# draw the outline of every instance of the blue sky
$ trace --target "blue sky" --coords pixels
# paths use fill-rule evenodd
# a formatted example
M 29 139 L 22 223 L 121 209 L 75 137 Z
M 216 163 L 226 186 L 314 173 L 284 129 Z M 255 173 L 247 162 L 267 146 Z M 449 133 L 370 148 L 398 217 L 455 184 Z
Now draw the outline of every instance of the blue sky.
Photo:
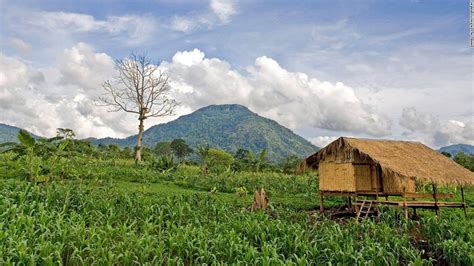
M 178 116 L 209 104 L 234 102 L 246 105 L 255 112 L 276 120 L 321 146 L 340 135 L 418 140 L 435 147 L 459 142 L 474 144 L 473 97 L 473 51 L 469 46 L 469 1 L 238 1 L 222 0 L 200 1 L 0 1 L 0 42 L 2 65 L 0 80 L 0 110 L 0 121 L 27 128 L 39 134 L 54 134 L 55 127 L 72 127 L 81 136 L 123 136 L 133 133 L 135 126 L 130 126 L 135 119 L 103 112 L 90 104 L 100 92 L 100 82 L 113 76 L 112 58 L 124 58 L 132 51 L 145 53 L 168 71 L 173 82 L 173 95 L 182 103 Z M 149 126 L 175 118 L 150 121 Z

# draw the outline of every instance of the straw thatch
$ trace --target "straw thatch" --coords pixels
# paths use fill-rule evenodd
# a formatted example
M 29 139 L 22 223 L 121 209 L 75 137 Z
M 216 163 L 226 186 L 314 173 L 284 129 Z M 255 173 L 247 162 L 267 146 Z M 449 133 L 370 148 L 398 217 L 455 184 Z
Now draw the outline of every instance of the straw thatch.
M 353 162 L 354 157 L 375 162 L 381 168 L 384 179 L 388 178 L 393 180 L 384 180 L 384 182 L 407 182 L 414 179 L 427 182 L 438 184 L 474 185 L 474 173 L 461 166 L 445 156 L 420 143 L 416 142 L 385 140 L 360 139 L 341 137 L 328 145 L 316 153 L 308 157 L 305 161 L 308 167 L 319 168 L 319 163 L 329 156 L 335 156 L 338 162 Z

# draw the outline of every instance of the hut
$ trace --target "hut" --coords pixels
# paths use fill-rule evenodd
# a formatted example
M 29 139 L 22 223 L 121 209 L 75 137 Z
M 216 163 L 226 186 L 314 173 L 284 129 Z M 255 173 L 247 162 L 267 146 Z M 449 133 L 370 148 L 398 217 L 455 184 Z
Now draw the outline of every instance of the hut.
M 301 167 L 319 170 L 320 209 L 324 210 L 323 200 L 325 195 L 336 195 L 354 197 L 357 202 L 357 196 L 371 196 L 375 199 L 374 203 L 382 203 L 378 197 L 384 195 L 386 204 L 391 204 L 405 207 L 420 208 L 424 207 L 437 209 L 437 214 L 440 207 L 465 207 L 463 186 L 474 185 L 474 174 L 445 156 L 418 142 L 364 139 L 341 137 L 314 154 L 305 159 Z M 461 187 L 462 203 L 457 204 L 450 202 L 441 203 L 438 199 L 453 197 L 453 195 L 437 193 L 436 188 L 438 184 L 447 185 L 456 185 Z M 432 184 L 432 193 L 417 193 L 417 182 Z M 408 202 L 407 198 L 413 200 L 420 198 L 433 198 L 434 202 Z M 389 196 L 402 196 L 403 202 L 391 202 L 387 200 Z

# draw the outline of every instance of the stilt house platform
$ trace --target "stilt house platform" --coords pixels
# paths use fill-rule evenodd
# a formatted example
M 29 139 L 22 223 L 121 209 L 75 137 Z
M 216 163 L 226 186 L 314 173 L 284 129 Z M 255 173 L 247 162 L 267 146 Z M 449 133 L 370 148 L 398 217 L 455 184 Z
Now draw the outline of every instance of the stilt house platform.
M 408 208 L 413 208 L 416 213 L 416 208 L 434 209 L 438 215 L 441 207 L 463 208 L 466 215 L 466 205 L 464 197 L 464 187 L 474 185 L 474 173 L 463 167 L 445 156 L 418 142 L 363 139 L 341 137 L 307 158 L 302 162 L 301 169 L 309 168 L 319 171 L 320 210 L 324 212 L 324 196 L 343 196 L 348 198 L 349 206 L 354 201 L 354 209 L 357 213 L 357 217 L 374 207 L 381 204 L 405 209 L 405 215 L 408 216 Z M 447 198 L 453 198 L 454 194 L 446 194 L 438 193 L 436 188 L 440 185 L 454 185 L 460 188 L 462 202 L 441 201 Z M 431 193 L 422 193 L 417 191 L 417 184 L 430 184 Z M 395 200 L 388 200 L 388 196 L 400 196 Z M 359 199 L 364 196 L 364 200 Z

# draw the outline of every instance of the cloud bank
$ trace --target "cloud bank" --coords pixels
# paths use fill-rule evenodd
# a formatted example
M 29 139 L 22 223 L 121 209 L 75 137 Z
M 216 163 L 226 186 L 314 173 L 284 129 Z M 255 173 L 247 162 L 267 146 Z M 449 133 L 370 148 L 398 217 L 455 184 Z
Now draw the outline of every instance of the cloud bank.
M 217 58 L 207 58 L 202 51 L 196 50 L 177 52 L 169 62 L 165 61 L 159 66 L 168 72 L 171 80 L 172 94 L 182 105 L 178 111 L 180 115 L 210 104 L 240 103 L 264 116 L 274 119 L 280 123 L 293 129 L 308 125 L 329 130 L 344 131 L 369 134 L 375 136 L 382 136 L 390 133 L 390 121 L 375 112 L 358 98 L 354 89 L 339 82 L 335 84 L 318 80 L 302 73 L 288 71 L 272 59 L 264 56 L 260 57 L 242 73 L 233 68 L 228 62 Z M 79 43 L 65 50 L 58 56 L 54 68 L 44 69 L 37 69 L 27 63 L 1 54 L 0 86 L 1 90 L 0 98 L 3 122 L 25 127 L 38 134 L 52 135 L 57 127 L 68 127 L 74 129 L 79 137 L 98 136 L 124 136 L 135 132 L 135 117 L 118 113 L 108 113 L 101 107 L 96 106 L 92 103 L 102 93 L 101 82 L 115 76 L 113 60 L 108 54 L 96 52 L 90 45 Z M 148 126 L 159 121 L 149 121 Z M 20 105 L 24 108 L 16 108 L 12 105 Z
M 265 56 L 259 57 L 243 71 L 238 71 L 227 62 L 218 58 L 208 58 L 199 48 L 194 50 L 177 52 L 170 61 L 163 61 L 160 66 L 170 77 L 173 97 L 180 101 L 181 105 L 176 116 L 163 119 L 149 120 L 147 126 L 167 121 L 206 105 L 236 103 L 241 104 L 260 114 L 297 131 L 301 128 L 316 128 L 339 135 L 342 131 L 346 135 L 359 135 L 379 137 L 391 134 L 391 120 L 363 101 L 353 88 L 339 82 L 333 83 L 319 80 L 304 73 L 288 71 L 275 60 Z M 105 53 L 97 52 L 89 44 L 79 43 L 69 48 L 65 49 L 57 56 L 55 66 L 48 68 L 36 68 L 28 63 L 19 59 L 0 54 L 0 100 L 1 122 L 27 128 L 35 133 L 49 136 L 54 135 L 56 127 L 66 127 L 74 129 L 79 137 L 122 137 L 135 133 L 136 118 L 132 115 L 117 113 L 109 113 L 102 107 L 97 106 L 92 103 L 103 93 L 101 85 L 104 80 L 113 78 L 116 74 L 113 59 Z M 420 111 L 413 107 L 405 107 L 399 118 L 399 125 L 406 130 L 404 136 L 413 139 L 420 139 L 428 144 L 436 146 L 459 143 L 474 144 L 474 125 L 472 121 L 464 122 L 452 119 L 444 122 L 437 117 Z M 324 146 L 337 137 L 325 136 L 308 138 L 317 146 Z
M 407 135 L 414 133 L 420 133 L 424 134 L 428 141 L 436 146 L 455 144 L 462 143 L 474 145 L 474 121 L 464 122 L 456 120 L 450 120 L 443 123 L 435 116 L 418 111 L 415 107 L 408 107 L 403 109 L 399 124 L 410 132 L 404 134 Z
M 176 53 L 171 62 L 165 62 L 161 65 L 169 72 L 173 87 L 176 91 L 176 98 L 193 109 L 213 103 L 239 103 L 247 106 L 258 113 L 275 120 L 293 129 L 309 125 L 315 127 L 337 131 L 345 131 L 369 134 L 375 136 L 383 136 L 390 133 L 390 121 L 367 106 L 357 97 L 354 89 L 339 82 L 335 84 L 311 78 L 306 73 L 291 72 L 283 68 L 273 59 L 263 56 L 256 59 L 253 65 L 249 66 L 243 74 L 234 69 L 228 62 L 215 58 L 206 58 L 202 51 L 195 49 L 193 51 L 181 52 Z

